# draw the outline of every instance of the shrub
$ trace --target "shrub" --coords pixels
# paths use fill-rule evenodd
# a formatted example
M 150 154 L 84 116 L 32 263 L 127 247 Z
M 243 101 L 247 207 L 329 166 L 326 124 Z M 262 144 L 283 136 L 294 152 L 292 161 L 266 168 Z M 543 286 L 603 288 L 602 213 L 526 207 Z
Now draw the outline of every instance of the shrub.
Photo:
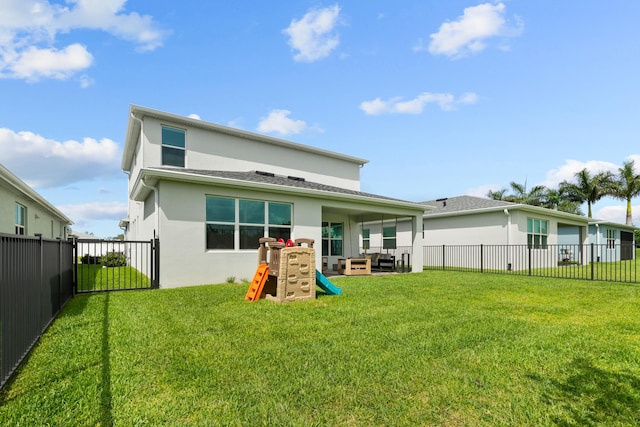
M 106 267 L 119 267 L 127 265 L 127 260 L 125 255 L 121 252 L 117 252 L 113 251 L 114 252 L 109 252 L 104 256 L 102 258 L 102 265 Z
M 101 257 L 97 256 L 93 256 L 88 254 L 85 254 L 85 255 L 81 257 L 80 262 L 83 264 L 91 264 L 95 265 L 101 263 Z

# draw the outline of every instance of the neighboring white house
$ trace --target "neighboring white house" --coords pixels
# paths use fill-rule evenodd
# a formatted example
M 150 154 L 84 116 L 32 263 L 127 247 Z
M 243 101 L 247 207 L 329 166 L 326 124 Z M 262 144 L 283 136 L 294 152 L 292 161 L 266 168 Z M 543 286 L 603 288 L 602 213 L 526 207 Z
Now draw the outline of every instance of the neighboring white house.
M 424 229 L 423 239 L 425 246 L 485 245 L 485 256 L 495 250 L 495 262 L 491 267 L 495 268 L 520 269 L 531 262 L 539 268 L 556 266 L 559 260 L 584 264 L 590 262 L 591 254 L 587 247 L 589 243 L 604 244 L 606 239 L 597 236 L 598 229 L 610 237 L 608 242 L 612 247 L 617 246 L 617 251 L 613 250 L 608 251 L 606 260 L 613 261 L 620 260 L 620 239 L 633 241 L 633 227 L 594 220 L 582 216 L 536 206 L 508 202 L 470 196 L 460 196 L 422 202 L 433 209 L 426 211 L 423 219 Z M 398 240 L 402 245 L 403 236 L 399 235 Z
M 425 263 L 434 262 L 438 265 L 443 261 L 442 251 L 428 249 L 440 246 L 467 246 L 469 251 L 477 251 L 473 246 L 484 245 L 484 266 L 500 269 L 518 269 L 527 267 L 530 262 L 538 267 L 551 267 L 562 261 L 586 264 L 592 257 L 591 250 L 586 248 L 589 243 L 595 243 L 594 260 L 612 261 L 633 259 L 635 252 L 632 248 L 634 227 L 590 219 L 582 216 L 530 205 L 514 203 L 470 196 L 459 196 L 423 202 L 430 209 L 426 210 L 423 219 L 423 239 L 425 246 Z M 398 256 L 409 242 L 405 222 L 400 219 L 369 222 L 361 226 L 362 231 L 361 246 Z M 428 261 L 429 256 L 436 256 L 436 260 Z M 474 255 L 469 254 L 464 261 Z
M 423 246 L 421 228 L 425 205 L 366 193 L 360 191 L 360 169 L 367 161 L 362 159 L 262 135 L 134 105 L 130 111 L 121 168 L 129 175 L 129 216 L 121 221 L 128 240 L 147 240 L 157 236 L 160 240 L 160 287 L 172 287 L 224 282 L 229 277 L 250 280 L 256 271 L 258 239 L 265 236 L 287 239 L 314 238 L 318 267 L 326 259 L 330 267 L 337 263 L 337 258 L 356 257 L 360 254 L 359 244 L 360 224 L 385 218 L 400 218 L 412 226 L 406 237 L 412 252 L 421 253 Z M 413 271 L 422 271 L 421 258 L 412 264 Z
M 635 255 L 634 232 L 636 227 L 604 221 L 595 220 L 590 222 L 589 227 L 589 233 L 590 243 L 596 244 L 596 259 L 606 262 L 609 261 L 635 260 Z
M 0 233 L 13 234 L 29 236 L 40 235 L 44 238 L 55 239 L 67 239 L 68 228 L 73 222 L 66 216 L 0 163 Z

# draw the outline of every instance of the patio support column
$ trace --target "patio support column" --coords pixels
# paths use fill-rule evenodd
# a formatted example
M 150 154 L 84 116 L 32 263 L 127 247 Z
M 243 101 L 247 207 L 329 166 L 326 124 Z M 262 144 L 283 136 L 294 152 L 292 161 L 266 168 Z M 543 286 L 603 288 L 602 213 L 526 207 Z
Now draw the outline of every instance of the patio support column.
M 423 272 L 424 254 L 424 247 L 421 229 L 423 219 L 422 214 L 412 216 L 412 253 L 411 260 L 412 272 Z

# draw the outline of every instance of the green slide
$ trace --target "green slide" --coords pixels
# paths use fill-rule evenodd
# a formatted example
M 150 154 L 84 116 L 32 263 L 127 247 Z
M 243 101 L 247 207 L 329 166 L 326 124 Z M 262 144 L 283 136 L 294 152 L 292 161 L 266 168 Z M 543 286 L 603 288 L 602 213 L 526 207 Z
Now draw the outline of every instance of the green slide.
M 340 295 L 342 292 L 341 288 L 338 287 L 331 283 L 320 271 L 316 270 L 316 284 L 329 295 Z

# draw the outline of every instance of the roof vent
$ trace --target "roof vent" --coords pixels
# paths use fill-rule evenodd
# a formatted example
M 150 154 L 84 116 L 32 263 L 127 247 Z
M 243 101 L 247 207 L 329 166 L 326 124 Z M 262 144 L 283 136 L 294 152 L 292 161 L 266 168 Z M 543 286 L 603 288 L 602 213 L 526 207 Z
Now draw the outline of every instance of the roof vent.
M 270 172 L 260 171 L 256 171 L 256 174 L 269 177 L 275 177 L 275 174 Z
M 441 199 L 437 199 L 436 202 L 442 202 L 442 206 L 445 207 L 447 206 L 447 202 L 448 198 L 439 198 Z
M 288 176 L 287 178 L 291 180 L 302 182 L 305 182 L 305 178 L 293 176 Z

